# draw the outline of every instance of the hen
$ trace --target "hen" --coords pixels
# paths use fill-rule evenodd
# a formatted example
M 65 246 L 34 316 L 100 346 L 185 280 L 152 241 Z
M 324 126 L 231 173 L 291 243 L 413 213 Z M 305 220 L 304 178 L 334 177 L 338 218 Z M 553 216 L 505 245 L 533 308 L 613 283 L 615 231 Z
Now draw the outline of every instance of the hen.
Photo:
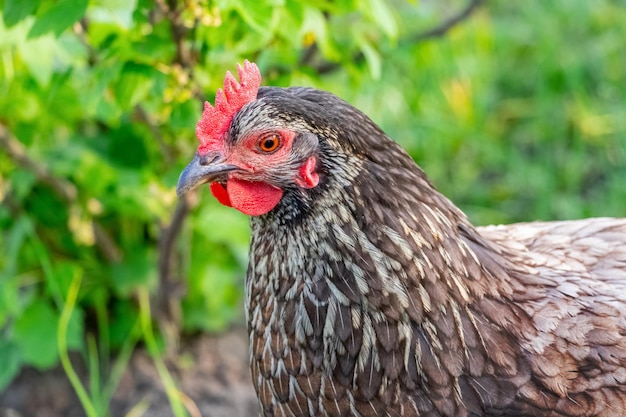
M 437 191 L 407 153 L 361 112 L 330 93 L 308 88 L 259 87 L 261 79 L 257 66 L 248 62 L 239 68 L 240 84 L 229 73 L 213 107 L 207 103 L 196 130 L 200 143 L 194 159 L 181 174 L 177 188 L 178 195 L 206 182 L 220 202 L 251 216 L 252 234 L 245 296 L 253 380 L 264 416 L 588 416 L 607 417 L 626 416 L 626 220 L 607 218 L 475 228 L 464 214 Z

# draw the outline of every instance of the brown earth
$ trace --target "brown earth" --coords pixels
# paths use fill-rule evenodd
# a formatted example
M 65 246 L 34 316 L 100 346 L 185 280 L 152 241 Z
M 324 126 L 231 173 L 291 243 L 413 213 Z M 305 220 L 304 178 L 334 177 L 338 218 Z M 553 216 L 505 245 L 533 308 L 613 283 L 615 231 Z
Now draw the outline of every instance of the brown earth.
M 185 342 L 181 349 L 179 366 L 167 366 L 181 390 L 189 399 L 185 401 L 190 417 L 255 417 L 259 415 L 257 400 L 251 382 L 248 367 L 248 344 L 244 329 L 236 329 L 218 336 L 202 335 Z M 0 417 L 81 417 L 86 415 L 63 370 L 59 367 L 50 371 L 41 372 L 31 368 L 24 369 L 6 390 L 0 394 Z M 139 348 L 133 355 L 110 404 L 110 416 L 125 416 L 168 417 L 173 416 L 163 385 L 152 360 L 145 349 Z M 87 371 L 83 368 L 76 371 L 87 381 Z M 76 367 L 78 361 L 73 361 Z

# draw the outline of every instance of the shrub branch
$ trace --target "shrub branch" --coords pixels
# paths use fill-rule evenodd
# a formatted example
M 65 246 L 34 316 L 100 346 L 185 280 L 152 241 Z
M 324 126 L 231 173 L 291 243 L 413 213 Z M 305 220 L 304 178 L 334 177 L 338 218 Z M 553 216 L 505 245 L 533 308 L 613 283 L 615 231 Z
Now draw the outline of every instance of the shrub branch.
M 73 205 L 78 204 L 78 191 L 76 187 L 72 182 L 54 175 L 46 165 L 33 159 L 28 155 L 24 146 L 6 127 L 0 124 L 0 144 L 8 156 L 12 160 L 19 166 L 33 173 L 38 181 L 49 186 L 53 191 L 69 205 Z M 105 229 L 97 222 L 93 219 L 92 224 L 95 240 L 95 244 L 107 261 L 111 262 L 118 261 L 121 257 L 121 252 L 112 238 Z

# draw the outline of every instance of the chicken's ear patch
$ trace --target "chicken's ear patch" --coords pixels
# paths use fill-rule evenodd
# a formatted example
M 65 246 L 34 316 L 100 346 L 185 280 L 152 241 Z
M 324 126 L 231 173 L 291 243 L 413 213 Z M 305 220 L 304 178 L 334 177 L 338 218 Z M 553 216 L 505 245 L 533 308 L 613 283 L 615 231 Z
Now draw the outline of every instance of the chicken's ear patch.
M 246 60 L 243 66 L 238 65 L 239 83 L 229 71 L 225 77 L 223 89 L 218 89 L 214 106 L 205 101 L 203 114 L 196 127 L 196 135 L 200 143 L 197 153 L 204 155 L 214 150 L 223 148 L 223 137 L 229 128 L 235 114 L 246 104 L 256 99 L 261 80 L 261 75 L 257 65 Z
M 304 188 L 313 188 L 317 186 L 319 182 L 319 175 L 316 170 L 317 164 L 317 158 L 314 156 L 310 156 L 307 160 L 300 168 L 298 174 L 299 175 L 295 180 L 298 185 Z

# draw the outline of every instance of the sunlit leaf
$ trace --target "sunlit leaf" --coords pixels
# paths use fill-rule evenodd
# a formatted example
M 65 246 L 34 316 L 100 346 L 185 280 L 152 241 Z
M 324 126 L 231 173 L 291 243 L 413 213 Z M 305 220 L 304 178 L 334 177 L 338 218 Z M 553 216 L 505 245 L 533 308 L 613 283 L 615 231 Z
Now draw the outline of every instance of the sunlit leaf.
M 236 8 L 241 15 L 244 21 L 249 24 L 252 29 L 261 34 L 265 35 L 267 31 L 267 25 L 271 20 L 274 6 L 263 1 L 237 1 L 232 3 L 237 5 Z
M 309 40 L 309 45 L 305 44 L 302 46 L 309 46 L 314 41 L 319 47 L 325 57 L 330 60 L 339 60 L 341 56 L 334 46 L 330 35 L 328 31 L 328 23 L 321 11 L 312 7 L 306 7 L 304 10 L 304 19 L 300 31 L 301 39 L 307 43 L 307 36 Z
M 41 36 L 34 39 L 30 39 L 17 46 L 21 56 L 33 77 L 43 86 L 48 85 L 53 75 L 54 69 L 53 63 L 55 52 L 58 46 L 55 42 L 54 36 Z
M 116 100 L 123 109 L 129 109 L 142 100 L 147 96 L 155 81 L 156 72 L 153 67 L 146 65 L 133 62 L 127 62 L 121 71 L 119 80 L 116 82 L 114 87 Z
M 359 40 L 359 45 L 368 65 L 368 66 L 372 79 L 377 80 L 381 77 L 382 65 L 382 60 L 380 55 L 378 51 L 366 40 L 363 38 Z
M 51 32 L 58 36 L 74 23 L 84 16 L 88 4 L 88 0 L 60 0 L 40 16 L 38 16 L 28 35 L 29 38 L 35 38 L 45 34 Z
M 369 13 L 372 18 L 386 34 L 391 38 L 396 38 L 398 34 L 398 26 L 396 20 L 390 7 L 384 0 L 368 0 L 367 3 L 369 7 L 368 8 Z

